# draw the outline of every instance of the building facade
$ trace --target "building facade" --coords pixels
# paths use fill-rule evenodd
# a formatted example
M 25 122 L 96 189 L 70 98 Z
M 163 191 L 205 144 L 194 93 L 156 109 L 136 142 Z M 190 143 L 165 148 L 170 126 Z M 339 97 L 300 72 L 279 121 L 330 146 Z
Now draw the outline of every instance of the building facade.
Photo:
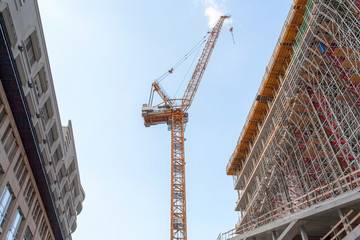
M 37 0 L 0 0 L 0 6 L 0 172 L 0 239 L 10 239 L 33 240 L 39 239 L 52 240 L 71 239 L 71 233 L 75 232 L 77 215 L 82 211 L 82 204 L 85 194 L 81 185 L 71 121 L 64 128 L 61 124 L 43 31 L 41 23 Z
M 219 239 L 316 239 L 360 239 L 360 9 L 360 0 L 295 0 L 291 8 L 259 89 L 234 152 L 227 166 L 227 174 L 234 176 L 235 188 L 238 194 L 235 210 L 240 212 L 240 218 L 234 229 L 226 234 L 220 235 Z

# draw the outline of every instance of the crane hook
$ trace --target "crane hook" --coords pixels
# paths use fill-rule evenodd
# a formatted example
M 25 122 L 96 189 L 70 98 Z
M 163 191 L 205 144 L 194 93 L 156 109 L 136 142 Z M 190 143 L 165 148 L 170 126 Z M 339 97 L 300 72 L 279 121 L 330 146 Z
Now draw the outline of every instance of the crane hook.
M 233 32 L 233 27 L 230 27 L 229 32 L 231 33 L 233 42 L 235 44 Z

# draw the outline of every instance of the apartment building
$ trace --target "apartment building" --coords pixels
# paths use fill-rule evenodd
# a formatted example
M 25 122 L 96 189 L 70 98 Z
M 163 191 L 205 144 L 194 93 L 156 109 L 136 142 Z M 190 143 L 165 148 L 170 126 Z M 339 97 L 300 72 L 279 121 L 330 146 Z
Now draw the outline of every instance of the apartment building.
M 71 121 L 64 128 L 61 124 L 43 31 L 40 18 L 37 0 L 0 0 L 0 6 L 0 239 L 12 239 L 33 240 L 40 239 L 51 240 L 72 239 L 71 235 L 76 229 L 76 222 L 77 216 L 82 210 L 82 204 L 85 194 L 81 184 Z

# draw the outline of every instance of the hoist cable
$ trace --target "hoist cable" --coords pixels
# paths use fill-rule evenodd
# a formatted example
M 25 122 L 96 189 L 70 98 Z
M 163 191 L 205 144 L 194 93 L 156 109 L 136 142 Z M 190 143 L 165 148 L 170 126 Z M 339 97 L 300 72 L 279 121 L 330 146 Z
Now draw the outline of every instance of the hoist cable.
M 206 42 L 206 38 L 208 37 L 209 33 L 209 31 L 202 39 L 191 48 L 189 52 L 182 57 L 171 69 L 167 71 L 157 79 L 154 81 L 159 82 L 160 82 L 164 79 L 170 74 L 171 74 L 173 70 L 180 66 L 185 60 L 197 50 L 198 50 L 200 46 L 202 46 L 203 43 Z
M 177 90 L 176 89 L 175 97 L 176 99 L 176 96 L 182 85 L 189 72 L 198 56 L 200 51 L 200 47 L 199 45 L 198 50 L 192 61 L 192 62 L 189 67 L 179 86 Z

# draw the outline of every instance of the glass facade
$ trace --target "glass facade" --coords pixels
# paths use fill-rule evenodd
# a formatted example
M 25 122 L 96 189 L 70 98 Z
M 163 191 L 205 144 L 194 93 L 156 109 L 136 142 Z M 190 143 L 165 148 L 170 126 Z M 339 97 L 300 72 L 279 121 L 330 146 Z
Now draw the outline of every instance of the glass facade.
M 1 196 L 0 203 L 0 226 L 2 225 L 5 220 L 6 214 L 9 207 L 10 203 L 12 199 L 12 196 L 10 190 L 8 186 L 6 186 Z
M 21 222 L 23 218 L 21 213 L 20 210 L 21 209 L 18 209 L 15 214 L 13 221 L 6 238 L 8 240 L 15 240 L 17 236 L 17 233 L 19 229 Z

